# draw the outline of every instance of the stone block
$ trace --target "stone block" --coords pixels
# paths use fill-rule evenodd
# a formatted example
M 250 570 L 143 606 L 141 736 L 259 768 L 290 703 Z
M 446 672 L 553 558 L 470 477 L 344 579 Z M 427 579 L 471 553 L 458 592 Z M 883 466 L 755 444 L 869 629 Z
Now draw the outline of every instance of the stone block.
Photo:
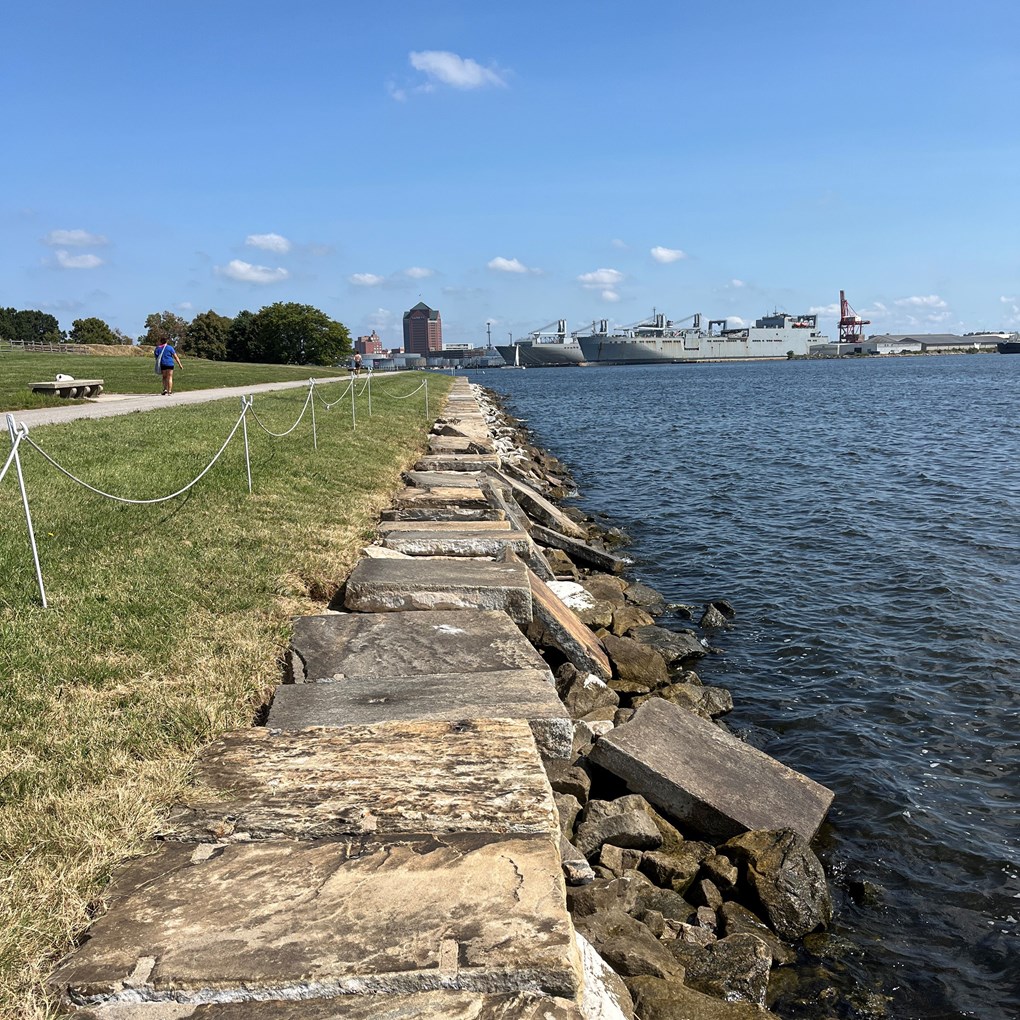
M 512 530 L 510 522 L 505 519 L 492 520 L 476 519 L 454 520 L 430 520 L 426 519 L 408 520 L 384 520 L 379 523 L 379 532 L 384 535 L 393 532 L 401 532 L 427 530 L 432 531 L 479 531 L 483 532 L 498 531 L 506 532 Z
M 527 623 L 532 619 L 532 594 L 526 566 L 519 561 L 491 562 L 466 558 L 458 561 L 424 560 L 360 560 L 348 578 L 345 595 L 346 609 L 364 612 L 379 612 L 411 610 L 489 609 L 506 611 L 516 622 Z
M 532 544 L 526 532 L 511 530 L 447 530 L 429 529 L 424 526 L 417 530 L 401 530 L 388 532 L 383 539 L 385 546 L 411 556 L 474 557 L 496 557 L 509 550 L 526 556 Z
M 584 529 L 535 489 L 523 482 L 501 471 L 493 471 L 490 473 L 509 489 L 514 499 L 536 520 L 564 535 L 583 540 L 587 537 Z
M 394 508 L 419 508 L 456 507 L 464 509 L 491 510 L 490 504 L 482 491 L 478 488 L 452 487 L 447 486 L 430 489 L 414 487 L 408 487 L 398 492 L 393 499 Z
M 355 678 L 381 678 L 422 674 L 483 672 L 523 668 L 545 670 L 547 664 L 504 611 L 465 611 L 400 614 L 340 613 L 297 618 L 291 644 L 301 670 L 296 669 L 296 679 L 308 681 Z
M 791 828 L 809 841 L 815 835 L 833 800 L 834 793 L 696 715 L 660 699 L 652 699 L 639 707 L 632 719 L 601 737 L 590 752 L 590 760 L 623 779 L 631 790 L 641 794 L 660 809 L 716 841 L 725 840 L 746 830 Z
M 541 755 L 551 758 L 568 758 L 572 751 L 573 725 L 554 690 L 548 670 L 517 669 L 502 671 L 383 677 L 368 679 L 348 679 L 336 682 L 281 685 L 277 690 L 268 716 L 269 727 L 289 730 L 316 727 L 362 726 L 388 721 L 441 720 L 455 722 L 489 719 L 515 719 L 528 721 Z
M 506 522 L 506 516 L 503 511 L 489 506 L 482 508 L 463 507 L 455 505 L 443 506 L 406 506 L 389 508 L 381 512 L 381 522 L 409 522 L 422 521 L 445 522 Z
M 173 998 L 184 1003 L 218 999 L 311 998 L 360 993 L 411 993 L 452 986 L 462 991 L 506 993 L 524 991 L 573 998 L 579 985 L 579 960 L 565 903 L 557 837 L 471 834 L 438 838 L 326 841 L 269 840 L 246 844 L 163 844 L 156 853 L 132 862 L 120 871 L 106 895 L 109 910 L 92 924 L 88 939 L 55 973 L 50 981 L 60 993 L 82 1004 Z
M 600 641 L 557 596 L 544 581 L 529 570 L 529 576 L 533 598 L 533 611 L 536 622 L 541 625 L 546 641 L 561 651 L 581 672 L 592 673 L 603 679 L 609 679 L 612 675 L 611 665 Z
M 537 543 L 565 551 L 573 561 L 587 564 L 597 570 L 612 573 L 622 573 L 631 561 L 590 545 L 585 542 L 562 534 L 557 531 L 535 524 L 532 529 L 532 536 Z
M 431 472 L 477 472 L 489 467 L 498 467 L 501 461 L 497 453 L 450 453 L 432 453 L 420 459 L 415 466 L 416 471 Z
M 525 720 L 391 722 L 334 729 L 285 730 L 254 728 L 224 735 L 201 750 L 184 802 L 175 808 L 159 833 L 165 839 L 192 841 L 234 841 L 271 838 L 331 838 L 369 834 L 469 832 L 559 832 L 559 820 L 531 730 Z
M 410 483 L 419 488 L 430 490 L 453 488 L 478 489 L 481 477 L 477 472 L 457 471 L 422 470 L 413 470 L 406 472 L 406 477 Z

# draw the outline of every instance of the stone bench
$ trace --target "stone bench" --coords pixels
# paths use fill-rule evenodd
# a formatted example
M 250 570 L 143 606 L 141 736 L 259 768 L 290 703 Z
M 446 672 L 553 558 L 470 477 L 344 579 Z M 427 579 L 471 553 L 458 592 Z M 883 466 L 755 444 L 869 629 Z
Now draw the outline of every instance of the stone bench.
M 67 379 L 43 381 L 30 383 L 33 392 L 55 394 L 63 398 L 74 398 L 95 397 L 102 393 L 104 386 L 104 379 Z

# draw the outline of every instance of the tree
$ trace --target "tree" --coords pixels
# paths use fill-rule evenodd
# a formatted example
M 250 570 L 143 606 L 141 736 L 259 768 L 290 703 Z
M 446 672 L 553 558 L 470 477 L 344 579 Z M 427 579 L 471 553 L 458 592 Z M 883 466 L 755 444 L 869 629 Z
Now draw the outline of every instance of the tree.
M 227 356 L 230 361 L 248 362 L 257 360 L 256 314 L 248 310 L 242 310 L 233 318 L 227 341 Z
M 228 355 L 228 342 L 233 320 L 211 310 L 196 315 L 188 327 L 183 350 L 190 355 L 211 360 L 226 360 Z
M 165 311 L 161 313 L 152 313 L 145 319 L 146 333 L 139 338 L 140 343 L 154 346 L 169 343 L 176 348 L 183 348 L 187 341 L 188 323 L 181 317 L 169 311 Z
M 117 345 L 123 343 L 123 339 L 102 319 L 95 317 L 74 320 L 69 335 L 69 341 L 78 344 L 88 344 Z
M 335 365 L 351 351 L 350 335 L 346 326 L 330 318 L 323 312 L 311 306 L 294 303 L 279 302 L 261 309 L 255 316 L 255 339 L 258 346 L 257 357 L 271 363 L 303 365 Z
M 53 316 L 38 310 L 18 310 L 11 307 L 0 309 L 0 339 L 31 343 L 35 342 L 58 343 L 63 342 L 64 336 L 60 329 L 58 320 Z

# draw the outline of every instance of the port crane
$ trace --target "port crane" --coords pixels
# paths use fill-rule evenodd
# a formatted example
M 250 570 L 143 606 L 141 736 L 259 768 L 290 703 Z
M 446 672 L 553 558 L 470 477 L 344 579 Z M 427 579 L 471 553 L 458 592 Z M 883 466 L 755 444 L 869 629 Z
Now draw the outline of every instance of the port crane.
M 557 342 L 566 343 L 568 332 L 566 326 L 566 320 L 560 319 L 547 324 L 546 325 L 528 333 L 528 337 L 534 342 L 541 342 L 541 337 L 552 337 Z
M 854 311 L 845 297 L 845 293 L 841 289 L 840 298 L 839 344 L 845 343 L 852 344 L 860 342 L 863 338 L 863 326 L 870 324 L 870 320 L 866 320 Z

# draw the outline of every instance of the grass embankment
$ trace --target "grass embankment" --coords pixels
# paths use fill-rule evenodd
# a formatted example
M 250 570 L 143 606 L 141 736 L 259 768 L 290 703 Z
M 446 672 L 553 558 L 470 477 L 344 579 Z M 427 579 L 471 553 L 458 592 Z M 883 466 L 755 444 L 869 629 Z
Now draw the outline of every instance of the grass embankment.
M 57 373 L 66 374 L 82 379 L 100 378 L 105 380 L 105 393 L 158 394 L 162 384 L 153 371 L 154 356 L 103 357 L 87 355 L 4 352 L 0 354 L 0 412 L 77 403 L 53 395 L 32 393 L 30 383 L 54 378 Z M 238 386 L 345 375 L 347 370 L 334 367 L 290 366 L 208 361 L 184 355 L 184 370 L 175 370 L 174 381 L 175 393 L 225 386 Z
M 167 806 L 178 797 L 196 748 L 225 730 L 249 726 L 279 674 L 292 616 L 320 612 L 348 572 L 400 476 L 425 443 L 424 393 L 399 401 L 424 378 L 417 374 L 373 381 L 373 417 L 368 417 L 367 396 L 359 397 L 357 432 L 352 432 L 349 400 L 327 414 L 317 408 L 319 449 L 313 450 L 309 416 L 286 439 L 274 440 L 250 422 L 254 495 L 248 495 L 241 431 L 209 474 L 185 496 L 154 506 L 127 506 L 94 495 L 61 476 L 33 450 L 21 447 L 50 609 L 41 609 L 14 469 L 0 485 L 0 1001 L 4 1015 L 41 1017 L 47 1008 L 39 984 L 100 903 L 104 883 L 116 861 L 140 851 Z M 32 430 L 32 439 L 72 472 L 106 491 L 141 499 L 169 494 L 193 479 L 219 447 L 240 414 L 236 400 Z M 255 397 L 255 409 L 268 428 L 281 432 L 293 424 L 306 394 L 300 391 Z M 432 414 L 451 381 L 438 375 L 429 379 Z M 323 387 L 325 398 L 335 400 L 343 386 Z

